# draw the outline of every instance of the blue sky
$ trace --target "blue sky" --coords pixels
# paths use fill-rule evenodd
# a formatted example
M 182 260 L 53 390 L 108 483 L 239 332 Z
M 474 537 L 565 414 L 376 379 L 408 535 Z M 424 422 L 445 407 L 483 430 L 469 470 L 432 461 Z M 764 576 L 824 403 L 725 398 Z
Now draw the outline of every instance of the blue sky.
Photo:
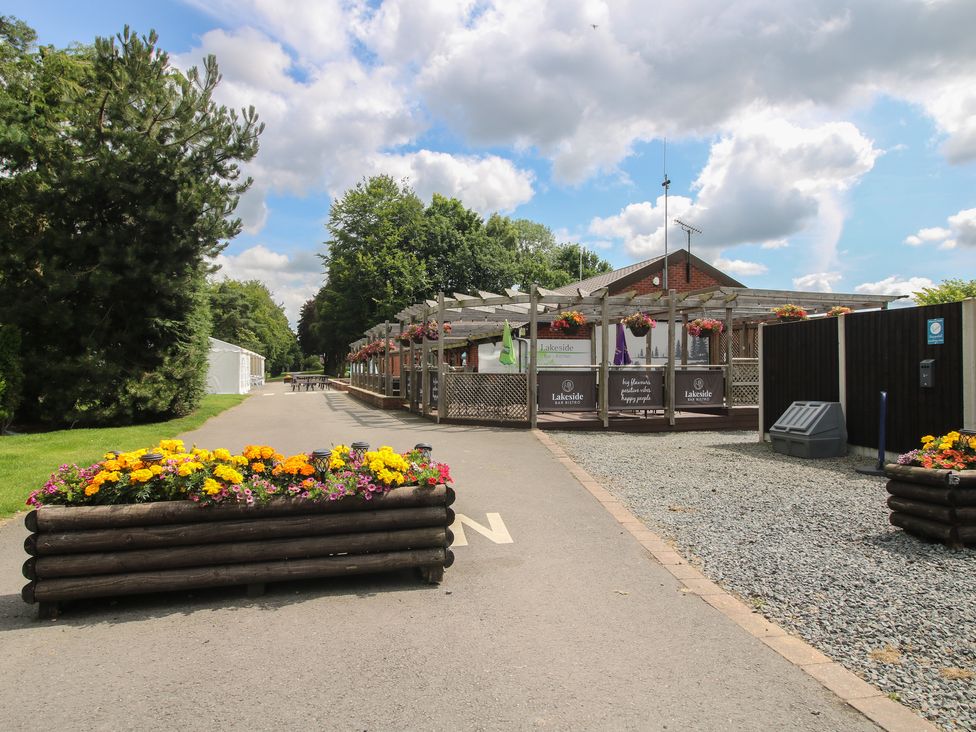
M 248 169 L 256 183 L 238 209 L 247 227 L 219 259 L 227 276 L 265 280 L 294 322 L 299 307 L 323 282 L 319 260 L 330 201 L 365 176 L 383 172 L 407 178 L 424 199 L 434 192 L 455 196 L 485 215 L 497 211 L 546 223 L 562 241 L 580 241 L 619 267 L 663 252 L 665 220 L 660 187 L 666 137 L 670 218 L 679 217 L 701 227 L 693 251 L 752 287 L 904 294 L 950 277 L 976 278 L 976 43 L 976 3 L 966 0 L 862 0 L 844 5 L 833 0 L 759 0 L 746 4 L 691 0 L 674 7 L 591 0 L 528 3 L 505 0 L 292 0 L 204 0 L 92 3 L 14 0 L 4 9 L 35 27 L 41 42 L 61 46 L 119 32 L 126 23 L 139 32 L 157 29 L 161 46 L 184 68 L 215 52 L 224 77 L 219 100 L 234 107 L 253 104 L 267 124 L 261 152 Z M 684 234 L 671 223 L 669 247 L 684 246 Z

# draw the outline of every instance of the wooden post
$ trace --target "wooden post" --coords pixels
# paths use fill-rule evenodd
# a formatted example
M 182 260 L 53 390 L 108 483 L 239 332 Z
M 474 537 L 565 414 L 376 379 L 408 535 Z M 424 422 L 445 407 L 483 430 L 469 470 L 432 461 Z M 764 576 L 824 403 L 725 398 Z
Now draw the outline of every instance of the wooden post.
M 596 330 L 595 326 L 590 326 L 590 366 L 597 366 L 597 359 Z
M 674 426 L 675 422 L 675 396 L 674 392 L 675 384 L 675 321 L 676 313 L 675 290 L 671 289 L 668 292 L 668 311 L 669 309 L 666 387 L 667 395 L 666 413 L 669 421 L 669 425 Z
M 600 416 L 605 430 L 609 425 L 609 418 L 608 401 L 609 391 L 608 387 L 609 367 L 609 288 L 603 294 L 601 306 L 601 354 L 599 396 L 599 402 Z
M 444 356 L 445 336 L 443 329 L 445 311 L 444 296 L 444 292 L 438 292 L 438 314 L 437 318 L 438 338 L 438 369 L 437 367 L 438 379 L 437 418 L 438 423 L 447 416 L 447 409 L 446 394 L 447 390 L 446 377 L 447 370 Z
M 421 414 L 428 415 L 429 391 L 430 386 L 429 371 L 430 347 L 430 341 L 424 336 L 421 346 L 422 375 L 421 382 L 421 392 L 419 408 Z M 430 308 L 426 307 L 424 308 L 423 326 L 425 329 L 430 317 Z
M 764 375 L 763 352 L 763 347 L 764 323 L 761 322 L 758 327 L 758 334 L 757 338 L 758 344 L 758 378 L 759 382 L 758 393 L 758 440 L 760 443 L 764 442 Z
M 733 359 L 733 344 L 734 340 L 733 325 L 733 309 L 727 306 L 725 319 L 726 327 L 726 375 L 725 402 L 727 407 L 733 406 L 732 399 Z
M 416 395 L 418 374 L 416 367 L 416 354 L 414 342 L 412 338 L 409 345 L 410 373 L 410 379 L 411 383 L 408 395 L 408 403 L 411 410 L 415 407 L 415 400 L 414 395 Z M 416 320 L 415 316 L 411 315 L 409 323 L 411 327 L 415 324 Z
M 406 362 L 403 346 L 402 337 L 405 329 L 404 323 L 401 319 L 399 322 L 399 334 L 397 340 L 397 350 L 399 362 L 399 396 L 401 401 L 403 400 L 406 381 L 405 377 L 406 369 L 405 360 Z
M 846 325 L 844 316 L 836 316 L 838 355 L 838 362 L 837 366 L 838 372 L 839 401 L 844 415 L 846 425 L 847 403 L 846 370 Z
M 391 326 L 388 320 L 384 322 L 384 370 L 385 374 L 384 395 L 388 397 L 392 395 L 392 355 L 390 347 Z
M 681 364 L 684 366 L 688 364 L 688 350 L 689 340 L 687 328 L 689 317 L 686 311 L 682 315 L 682 330 L 681 341 L 682 345 L 681 352 Z
M 969 298 L 961 302 L 962 312 L 962 364 L 963 368 L 962 383 L 963 405 L 963 425 L 966 430 L 976 430 L 976 298 Z
M 530 288 L 530 346 L 528 376 L 528 407 L 530 427 L 534 429 L 538 427 L 537 384 L 537 354 L 538 332 L 538 296 L 537 287 L 534 283 Z

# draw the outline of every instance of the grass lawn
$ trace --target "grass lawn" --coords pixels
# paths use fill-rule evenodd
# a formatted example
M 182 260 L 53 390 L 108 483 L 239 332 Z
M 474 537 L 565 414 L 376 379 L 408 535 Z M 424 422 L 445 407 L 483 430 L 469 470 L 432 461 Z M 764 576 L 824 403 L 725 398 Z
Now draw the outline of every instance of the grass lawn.
M 244 401 L 248 395 L 206 395 L 198 409 L 190 415 L 163 422 L 124 427 L 63 430 L 51 432 L 0 437 L 0 519 L 26 508 L 25 501 L 31 491 L 42 486 L 53 471 L 62 463 L 89 465 L 101 459 L 105 452 L 112 449 L 127 450 L 153 446 L 161 439 L 167 439 L 197 428 L 210 418 Z

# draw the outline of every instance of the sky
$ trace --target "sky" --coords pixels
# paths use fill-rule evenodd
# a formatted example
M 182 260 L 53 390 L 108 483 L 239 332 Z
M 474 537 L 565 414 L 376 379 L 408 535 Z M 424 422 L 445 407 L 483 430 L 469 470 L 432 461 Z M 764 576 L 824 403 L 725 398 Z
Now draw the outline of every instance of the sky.
M 543 222 L 564 242 L 579 242 L 618 267 L 665 253 L 664 170 L 671 182 L 667 204 L 668 251 L 688 245 L 675 217 L 696 226 L 691 251 L 752 288 L 905 295 L 949 278 L 976 279 L 976 4 L 971 0 L 685 0 L 679 3 L 582 0 L 100 0 L 7 0 L 3 13 L 20 17 L 37 30 L 40 43 L 61 46 L 119 33 L 125 25 L 142 34 L 154 28 L 174 64 L 185 70 L 215 53 L 223 76 L 216 98 L 229 107 L 254 106 L 266 126 L 258 156 L 245 169 L 256 181 L 237 209 L 245 227 L 218 258 L 224 276 L 265 281 L 294 324 L 300 307 L 320 286 L 330 203 L 365 177 L 383 173 L 406 179 L 425 201 L 435 192 L 454 197 L 486 216 L 493 212 Z

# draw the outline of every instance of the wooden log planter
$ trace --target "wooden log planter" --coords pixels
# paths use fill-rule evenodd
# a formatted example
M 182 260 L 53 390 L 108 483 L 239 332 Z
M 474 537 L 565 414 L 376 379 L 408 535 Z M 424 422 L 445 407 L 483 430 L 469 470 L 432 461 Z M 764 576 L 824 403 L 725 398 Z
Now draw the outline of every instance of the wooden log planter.
M 976 545 L 976 471 L 937 470 L 905 465 L 889 464 L 885 466 L 885 474 L 889 479 L 886 485 L 888 494 L 887 505 L 891 509 L 890 523 L 914 535 L 939 541 L 951 546 Z
M 25 522 L 30 534 L 24 544 L 29 557 L 23 566 L 23 573 L 30 581 L 21 592 L 25 603 L 37 603 L 39 617 L 56 617 L 61 602 L 78 599 L 245 584 L 250 595 L 261 593 L 266 582 L 382 572 L 415 567 L 427 583 L 439 583 L 454 560 L 451 552 L 454 490 L 444 484 L 431 487 L 403 486 L 369 501 L 357 496 L 328 502 L 281 498 L 259 506 L 232 504 L 204 506 L 187 500 L 128 505 L 84 506 L 43 506 L 27 514 Z

